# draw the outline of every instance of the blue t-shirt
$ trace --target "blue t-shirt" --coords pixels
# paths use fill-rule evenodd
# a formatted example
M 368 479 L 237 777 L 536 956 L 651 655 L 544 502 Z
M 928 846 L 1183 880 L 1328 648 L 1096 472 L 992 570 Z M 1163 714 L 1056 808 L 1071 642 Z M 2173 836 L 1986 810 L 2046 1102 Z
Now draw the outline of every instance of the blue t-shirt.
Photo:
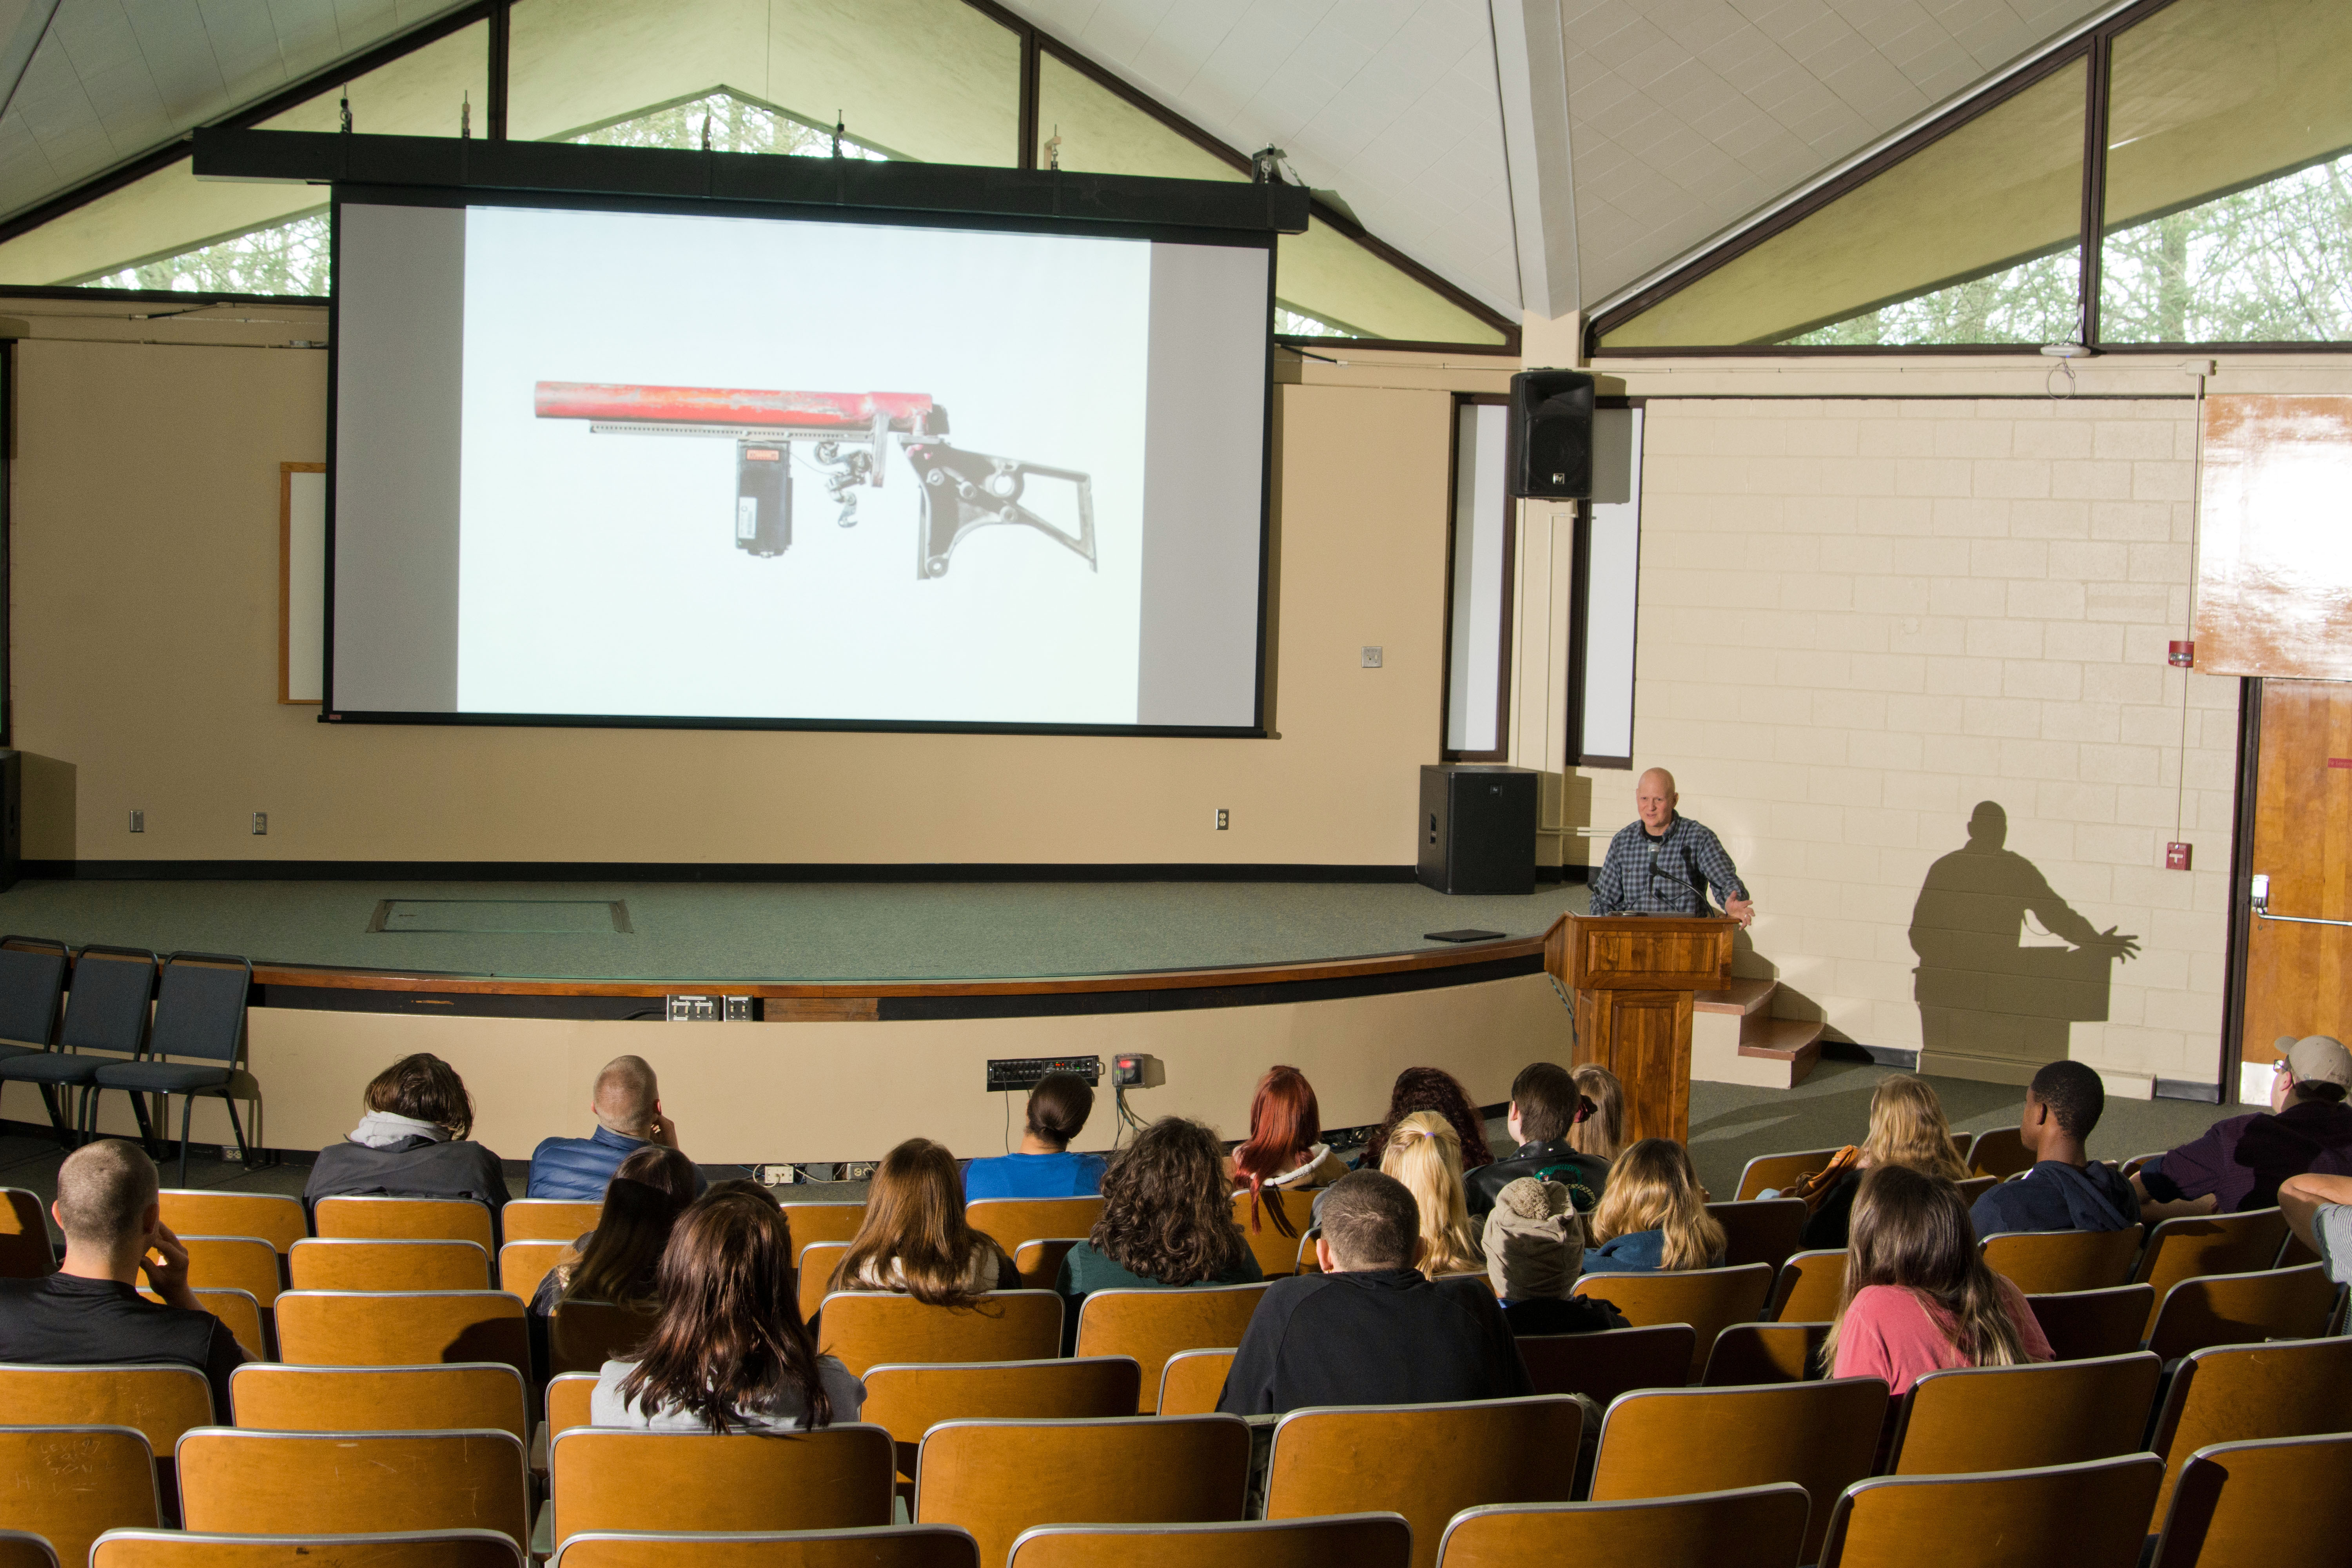
M 964 1183 L 966 1202 L 1006 1198 L 1053 1198 L 1097 1195 L 1107 1162 L 1100 1155 L 1067 1152 L 1040 1155 L 1018 1153 L 971 1160 L 965 1169 Z

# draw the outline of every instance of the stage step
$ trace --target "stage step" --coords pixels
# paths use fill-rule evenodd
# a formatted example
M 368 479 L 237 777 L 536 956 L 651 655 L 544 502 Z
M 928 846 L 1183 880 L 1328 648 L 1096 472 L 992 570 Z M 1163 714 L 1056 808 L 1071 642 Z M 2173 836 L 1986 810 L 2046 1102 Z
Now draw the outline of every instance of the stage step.
M 1739 977 L 1720 990 L 1697 993 L 1695 998 L 1695 1010 L 1703 1013 L 1716 1013 L 1746 1016 L 1769 1011 L 1770 1000 L 1777 989 L 1777 982 L 1771 979 Z
M 1693 1079 L 1786 1089 L 1802 1081 L 1819 1059 L 1823 1026 L 1816 1021 L 1776 1018 L 1770 1010 L 1778 982 L 1742 976 L 1719 990 L 1699 994 L 1694 1004 L 1692 1075 Z

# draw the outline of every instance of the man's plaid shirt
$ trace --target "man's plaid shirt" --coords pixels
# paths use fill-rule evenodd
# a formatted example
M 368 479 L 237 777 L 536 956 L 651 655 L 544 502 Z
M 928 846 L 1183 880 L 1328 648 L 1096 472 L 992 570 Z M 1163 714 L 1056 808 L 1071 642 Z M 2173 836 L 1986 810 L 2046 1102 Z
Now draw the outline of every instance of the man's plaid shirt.
M 1713 915 L 1702 890 L 1711 888 L 1719 902 L 1748 895 L 1733 863 L 1711 829 L 1675 815 L 1662 836 L 1652 838 L 1638 820 L 1620 831 L 1612 840 L 1604 866 L 1593 884 L 1589 912 L 1594 915 L 1621 914 L 1690 916 Z

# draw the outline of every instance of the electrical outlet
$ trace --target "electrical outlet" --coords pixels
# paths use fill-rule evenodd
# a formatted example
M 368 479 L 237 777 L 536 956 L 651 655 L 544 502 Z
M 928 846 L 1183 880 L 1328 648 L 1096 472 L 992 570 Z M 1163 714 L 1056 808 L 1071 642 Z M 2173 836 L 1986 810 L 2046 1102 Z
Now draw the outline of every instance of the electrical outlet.
M 266 836 L 268 830 L 267 813 L 256 812 L 252 817 L 252 833 L 256 836 Z
M 1361 667 L 1370 669 L 1383 668 L 1384 651 L 1382 647 L 1368 645 L 1361 647 Z
M 1230 813 L 1228 808 L 1216 808 L 1214 815 L 1214 829 L 1218 831 L 1229 830 L 1230 825 Z
M 128 831 L 134 834 L 143 833 L 145 829 L 143 808 L 131 808 L 129 813 L 129 823 Z

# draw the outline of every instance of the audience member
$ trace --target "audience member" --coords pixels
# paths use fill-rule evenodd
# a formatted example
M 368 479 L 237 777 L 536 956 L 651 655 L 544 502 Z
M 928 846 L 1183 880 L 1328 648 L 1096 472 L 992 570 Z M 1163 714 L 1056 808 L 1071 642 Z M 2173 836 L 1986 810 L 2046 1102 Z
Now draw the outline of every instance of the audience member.
M 2024 1148 L 2034 1155 L 2035 1164 L 2017 1178 L 1999 1184 L 1977 1200 L 1970 1217 L 1979 1238 L 2003 1233 L 2072 1230 L 2117 1230 L 2140 1222 L 2138 1201 L 2130 1184 L 2111 1167 L 2090 1161 L 2084 1146 L 2104 1110 L 2104 1089 L 2096 1072 L 2082 1063 L 2063 1059 L 2044 1065 L 2027 1089 L 2020 1124 Z
M 1422 1254 L 1419 1204 L 1402 1184 L 1380 1173 L 1358 1170 L 1326 1193 L 1318 1250 L 1322 1271 L 1274 1281 L 1244 1332 L 1218 1404 L 1220 1411 L 1244 1415 L 1277 1414 L 1303 1406 L 1428 1403 L 1516 1396 L 1534 1392 L 1509 1329 L 1486 1285 L 1474 1281 L 1431 1282 L 1416 1264 Z
M 751 1194 L 731 1191 L 700 1198 L 679 1218 L 660 1264 L 657 1281 L 660 1314 L 636 1361 L 607 1361 L 590 1398 L 593 1425 L 670 1431 L 792 1431 L 857 1419 L 865 1387 L 836 1358 L 821 1355 L 797 1308 L 790 1230 L 778 1208 Z
M 1575 1118 L 1566 1139 L 1572 1149 L 1603 1162 L 1604 1166 L 1621 1153 L 1624 1140 L 1624 1095 L 1622 1083 L 1612 1070 L 1594 1063 L 1576 1068 L 1571 1076 L 1576 1091 L 1591 1108 Z
M 370 1082 L 365 1092 L 366 1113 L 347 1139 L 320 1152 L 303 1193 L 306 1208 L 329 1196 L 386 1195 L 468 1199 L 491 1208 L 493 1235 L 509 1194 L 499 1158 L 468 1138 L 475 1115 L 470 1096 L 455 1068 L 429 1053 L 401 1058 Z
M 1368 1137 L 1355 1168 L 1379 1170 L 1389 1132 L 1402 1118 L 1418 1111 L 1436 1111 L 1453 1126 L 1460 1142 L 1465 1171 L 1474 1171 L 1493 1163 L 1494 1157 L 1486 1141 L 1485 1119 L 1459 1082 L 1441 1068 L 1421 1067 L 1405 1068 L 1395 1080 L 1385 1117 Z
M 1027 1098 L 1024 1132 L 1017 1152 L 1006 1155 L 974 1159 L 964 1167 L 962 1190 L 965 1200 L 1082 1197 L 1099 1193 L 1106 1162 L 1101 1154 L 1070 1152 L 1068 1146 L 1086 1126 L 1095 1100 L 1092 1087 L 1076 1074 L 1058 1072 L 1044 1074 Z
M 1452 1126 L 1438 1113 L 1414 1112 L 1398 1123 L 1388 1139 L 1381 1171 L 1402 1183 L 1414 1196 L 1419 1211 L 1418 1232 L 1423 1243 L 1420 1268 L 1430 1279 L 1480 1270 L 1485 1263 L 1465 1206 L 1458 1140 Z
M 598 1126 L 589 1139 L 553 1137 L 543 1140 L 532 1152 L 526 1192 L 530 1198 L 596 1202 L 625 1159 L 649 1143 L 677 1149 L 676 1123 L 663 1114 L 656 1077 L 644 1058 L 624 1054 L 605 1065 L 594 1082 L 590 1110 Z M 704 1177 L 695 1172 L 696 1192 L 703 1190 Z
M 1669 1139 L 1643 1139 L 1628 1147 L 1612 1164 L 1601 1199 L 1587 1224 L 1591 1242 L 1582 1258 L 1586 1274 L 1692 1269 L 1721 1266 L 1727 1239 L 1722 1225 L 1706 1211 L 1706 1195 L 1685 1147 Z
M 1853 1211 L 1842 1301 L 1822 1354 L 1833 1377 L 1881 1377 L 1898 1398 L 1922 1375 L 1937 1370 L 2051 1361 L 2053 1352 L 2021 1291 L 1985 1265 L 1964 1199 L 1956 1184 L 1906 1165 L 1888 1163 L 1874 1168 L 1864 1180 Z
M 214 1416 L 224 1423 L 230 1419 L 229 1376 L 247 1358 L 221 1321 L 200 1307 L 188 1283 L 189 1253 L 162 1219 L 158 1177 L 152 1161 L 132 1142 L 109 1139 L 86 1144 L 65 1158 L 58 1173 L 51 1213 L 66 1237 L 67 1255 L 58 1271 L 35 1279 L 0 1279 L 0 1363 L 75 1365 L 184 1364 L 203 1372 L 210 1384 Z M 142 1271 L 162 1302 L 150 1302 L 137 1292 Z
M 1802 1248 L 1831 1249 L 1847 1246 L 1851 1211 L 1864 1176 L 1871 1167 L 1897 1163 L 1926 1174 L 1957 1182 L 1968 1177 L 1968 1167 L 1956 1152 L 1939 1096 L 1927 1079 L 1908 1074 L 1883 1079 L 1872 1094 L 1866 1136 L 1852 1160 L 1835 1173 L 1819 1194 L 1801 1235 Z
M 984 1292 L 1018 1284 L 1017 1270 L 992 1239 L 968 1228 L 955 1157 L 939 1143 L 918 1137 L 893 1147 L 877 1167 L 869 1187 L 863 1221 L 834 1272 L 831 1289 L 901 1292 L 933 1306 L 970 1307 Z
M 1097 1289 L 1236 1284 L 1260 1281 L 1264 1275 L 1243 1234 L 1233 1222 L 1222 1144 L 1212 1129 L 1189 1119 L 1168 1117 L 1152 1122 L 1110 1162 L 1103 1181 L 1104 1208 L 1088 1238 L 1071 1247 L 1061 1264 L 1055 1289 L 1066 1299 L 1065 1342 L 1074 1343 L 1079 1310 L 1085 1296 Z
M 1309 1081 L 1296 1067 L 1276 1066 L 1259 1082 L 1252 1104 L 1250 1138 L 1234 1150 L 1229 1162 L 1229 1182 L 1250 1197 L 1248 1226 L 1253 1232 L 1261 1229 L 1260 1203 L 1265 1192 L 1308 1192 L 1329 1187 L 1349 1169 L 1321 1139 L 1318 1104 Z M 1297 1234 L 1281 1204 L 1272 1205 L 1276 1229 L 1286 1237 Z
M 2278 1189 L 2278 1205 L 2296 1237 L 2315 1253 L 2337 1285 L 2352 1285 L 2352 1176 L 2308 1173 L 2285 1178 Z
M 1522 1069 L 1514 1080 L 1506 1121 L 1517 1152 L 1470 1173 L 1468 1201 L 1472 1213 L 1484 1215 L 1503 1186 L 1525 1176 L 1568 1186 L 1580 1213 L 1591 1213 L 1600 1201 L 1614 1157 L 1581 1151 L 1570 1141 L 1572 1130 L 1596 1114 L 1597 1103 L 1580 1095 L 1572 1074 L 1555 1064 L 1538 1061 Z
M 678 1215 L 694 1201 L 695 1167 L 676 1149 L 648 1144 L 624 1159 L 605 1188 L 596 1226 L 578 1237 L 558 1258 L 540 1284 L 530 1308 L 543 1318 L 562 1300 L 578 1300 L 638 1306 L 654 1304 L 657 1268 Z
M 1486 1217 L 1482 1237 L 1489 1280 L 1514 1335 L 1548 1335 L 1628 1326 L 1609 1302 L 1570 1294 L 1580 1269 L 1584 1246 L 1582 1224 L 1566 1186 L 1523 1177 L 1504 1186 Z
M 2152 1224 L 2167 1218 L 2268 1207 L 2278 1202 L 2279 1186 L 2287 1177 L 2303 1174 L 2352 1175 L 2352 1106 L 2347 1106 L 2347 1089 L 2352 1089 L 2352 1053 L 2332 1037 L 2280 1037 L 2270 1092 L 2271 1110 L 2225 1119 L 2213 1124 L 2205 1135 L 2144 1163 L 2131 1179 L 2143 1221 Z

